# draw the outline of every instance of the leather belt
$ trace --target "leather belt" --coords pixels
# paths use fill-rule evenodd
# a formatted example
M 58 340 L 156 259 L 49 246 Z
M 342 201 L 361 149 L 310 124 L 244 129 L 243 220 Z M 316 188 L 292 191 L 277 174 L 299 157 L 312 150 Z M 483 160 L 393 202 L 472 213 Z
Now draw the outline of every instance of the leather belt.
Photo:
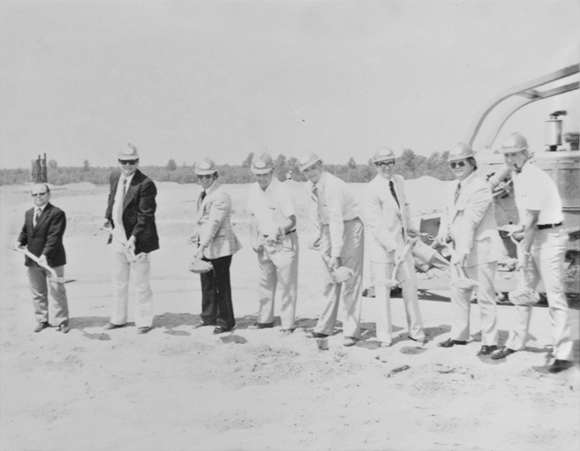
M 536 226 L 538 230 L 541 230 L 554 228 L 558 227 L 562 225 L 562 222 L 560 222 L 556 224 L 546 224 L 538 225 Z
M 297 229 L 292 229 L 294 230 L 291 230 L 285 233 L 285 236 L 289 235 L 297 231 L 295 230 Z

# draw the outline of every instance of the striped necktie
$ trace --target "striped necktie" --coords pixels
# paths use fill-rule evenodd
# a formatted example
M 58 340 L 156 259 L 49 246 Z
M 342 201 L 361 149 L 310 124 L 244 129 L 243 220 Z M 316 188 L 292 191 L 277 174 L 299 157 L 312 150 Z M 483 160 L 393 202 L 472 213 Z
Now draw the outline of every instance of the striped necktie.
M 34 217 L 33 226 L 36 226 L 40 217 L 42 213 L 42 209 L 41 208 L 37 208 Z

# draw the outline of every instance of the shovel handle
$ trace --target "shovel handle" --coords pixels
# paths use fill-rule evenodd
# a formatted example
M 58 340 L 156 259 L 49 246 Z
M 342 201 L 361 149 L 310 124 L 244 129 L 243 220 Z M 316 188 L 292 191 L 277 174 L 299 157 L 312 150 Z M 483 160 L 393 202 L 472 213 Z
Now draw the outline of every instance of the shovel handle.
M 58 278 L 58 277 L 55 270 L 49 266 L 41 263 L 39 257 L 38 257 L 30 252 L 25 248 L 16 248 L 16 250 L 24 254 L 43 268 L 49 271 L 53 278 Z

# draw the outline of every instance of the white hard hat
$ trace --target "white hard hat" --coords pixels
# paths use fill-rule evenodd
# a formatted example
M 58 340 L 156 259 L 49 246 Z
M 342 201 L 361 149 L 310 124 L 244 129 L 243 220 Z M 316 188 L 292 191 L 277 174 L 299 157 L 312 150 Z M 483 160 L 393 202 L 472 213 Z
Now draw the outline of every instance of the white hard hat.
M 251 171 L 255 174 L 266 174 L 270 172 L 274 169 L 274 163 L 270 155 L 266 151 L 260 155 L 254 155 L 252 159 L 251 167 Z
M 504 153 L 513 153 L 526 150 L 528 149 L 528 144 L 526 138 L 518 132 L 514 132 L 503 142 L 499 152 Z
M 395 153 L 389 148 L 382 146 L 381 145 L 374 153 L 372 158 L 372 162 L 375 163 L 382 161 L 394 160 L 396 157 L 395 158 Z
M 210 175 L 216 173 L 217 169 L 214 161 L 207 157 L 195 163 L 195 173 L 198 175 Z
M 475 159 L 475 155 L 472 147 L 465 143 L 460 142 L 454 148 L 449 151 L 448 160 L 449 162 L 466 159 L 470 157 Z
M 316 153 L 312 152 L 307 152 L 300 157 L 298 161 L 300 171 L 303 171 L 318 162 L 323 162 L 320 158 Z
M 129 143 L 126 147 L 122 148 L 118 153 L 118 159 L 123 160 L 135 160 L 139 159 L 139 155 L 136 147 L 133 145 Z

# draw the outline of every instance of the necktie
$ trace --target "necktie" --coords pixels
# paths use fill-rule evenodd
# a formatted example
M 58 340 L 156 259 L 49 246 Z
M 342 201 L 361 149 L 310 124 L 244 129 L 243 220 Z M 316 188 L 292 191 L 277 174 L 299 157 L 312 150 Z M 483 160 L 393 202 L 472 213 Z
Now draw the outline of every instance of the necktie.
M 394 187 L 394 183 L 391 179 L 389 183 L 389 184 L 392 195 L 397 203 L 400 209 L 400 206 L 397 195 L 396 194 Z
M 40 217 L 41 213 L 42 213 L 42 209 L 41 208 L 37 208 L 35 213 L 34 220 L 34 224 L 32 225 L 36 226 Z
M 461 188 L 461 184 L 459 182 L 455 193 L 454 202 L 455 205 L 460 195 Z
M 205 198 L 207 194 L 205 190 L 203 191 L 202 192 L 200 198 L 200 203 L 203 202 L 203 201 Z

